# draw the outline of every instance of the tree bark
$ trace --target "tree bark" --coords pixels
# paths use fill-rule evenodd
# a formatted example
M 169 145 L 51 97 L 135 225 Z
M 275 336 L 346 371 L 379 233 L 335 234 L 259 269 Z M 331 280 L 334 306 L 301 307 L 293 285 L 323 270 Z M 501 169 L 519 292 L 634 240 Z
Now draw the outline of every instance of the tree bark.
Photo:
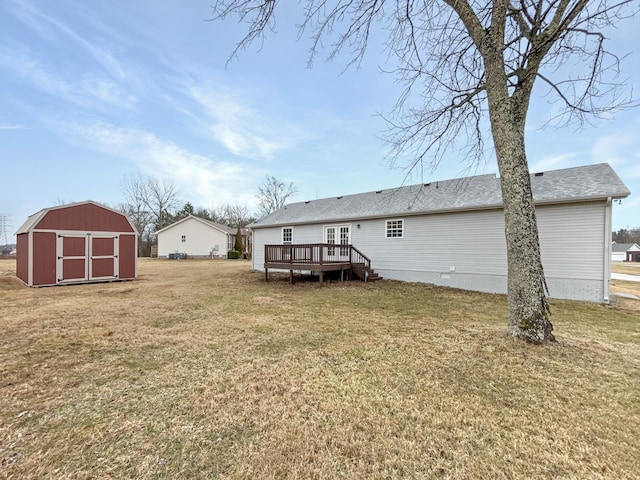
M 494 0 L 492 27 L 483 34 L 478 46 L 483 55 L 485 66 L 486 89 L 491 129 L 500 176 L 504 212 L 508 267 L 508 334 L 533 343 L 555 342 L 547 297 L 547 287 L 542 264 L 537 223 L 525 148 L 525 126 L 533 80 L 532 76 L 520 77 L 520 81 L 514 86 L 509 87 L 509 80 L 505 72 L 503 53 L 506 6 L 503 0 Z
M 547 298 L 547 290 L 541 258 L 537 224 L 529 171 L 524 145 L 524 119 L 526 111 L 519 111 L 517 103 L 507 96 L 499 102 L 490 102 L 490 118 L 500 176 L 503 201 L 508 264 L 508 334 L 533 343 L 541 343 L 555 341 Z

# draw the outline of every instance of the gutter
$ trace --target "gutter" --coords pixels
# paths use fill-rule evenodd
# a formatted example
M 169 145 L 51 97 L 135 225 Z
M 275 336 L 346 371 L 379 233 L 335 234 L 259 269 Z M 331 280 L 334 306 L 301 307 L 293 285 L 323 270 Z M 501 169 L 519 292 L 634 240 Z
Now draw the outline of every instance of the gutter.
M 612 196 L 607 199 L 605 210 L 605 222 L 604 245 L 604 271 L 603 294 L 603 301 L 608 304 L 610 301 L 610 289 L 611 267 L 612 234 Z
M 503 210 L 503 203 L 492 204 L 473 206 L 465 206 L 453 208 L 444 208 L 429 210 L 419 210 L 413 211 L 409 209 L 402 211 L 362 216 L 348 216 L 336 218 L 309 219 L 303 220 L 261 224 L 259 220 L 247 226 L 253 230 L 264 228 L 269 228 L 287 226 L 294 226 L 314 224 L 323 224 L 337 222 L 350 222 L 389 218 L 394 217 L 404 217 L 467 212 L 472 212 L 494 210 Z M 610 197 L 596 196 L 591 196 L 579 197 L 568 199 L 551 199 L 534 201 L 535 207 L 544 206 L 561 205 L 574 203 L 593 202 L 601 201 L 606 199 L 609 205 L 612 199 L 625 198 L 630 193 L 617 193 Z

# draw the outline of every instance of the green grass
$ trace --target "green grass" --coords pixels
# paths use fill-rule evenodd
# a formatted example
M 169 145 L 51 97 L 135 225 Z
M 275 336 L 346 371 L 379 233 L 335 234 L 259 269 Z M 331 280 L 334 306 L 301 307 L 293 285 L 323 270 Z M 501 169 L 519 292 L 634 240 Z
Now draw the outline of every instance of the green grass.
M 29 289 L 1 271 L 14 269 L 14 262 L 0 262 L 0 478 L 328 478 L 634 478 L 640 470 L 639 444 L 640 418 L 640 315 L 633 307 L 552 301 L 557 344 L 541 347 L 506 338 L 506 297 L 389 281 L 318 284 L 265 281 L 243 261 L 141 261 L 139 280 L 132 282 Z

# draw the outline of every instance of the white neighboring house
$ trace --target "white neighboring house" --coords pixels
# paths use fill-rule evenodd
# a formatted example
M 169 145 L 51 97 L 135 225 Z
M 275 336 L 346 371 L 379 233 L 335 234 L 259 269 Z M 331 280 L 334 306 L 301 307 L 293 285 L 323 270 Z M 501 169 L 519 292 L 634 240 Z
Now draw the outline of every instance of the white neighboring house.
M 635 261 L 640 262 L 640 245 L 633 243 L 623 243 L 621 244 L 615 243 L 612 244 L 611 260 L 623 262 L 628 261 Z
M 369 258 L 373 269 L 384 278 L 441 285 L 464 289 L 496 293 L 507 293 L 507 257 L 500 180 L 494 175 L 477 176 L 290 204 L 250 225 L 253 232 L 253 269 L 265 271 L 265 245 L 331 243 L 352 245 Z M 532 174 L 531 179 L 538 223 L 542 259 L 550 297 L 608 303 L 611 262 L 611 226 L 612 200 L 629 196 L 628 189 L 607 163 Z M 580 239 L 578 248 L 566 249 L 567 239 Z
M 235 240 L 237 229 L 195 216 L 190 215 L 156 232 L 158 244 L 158 258 L 165 258 L 174 253 L 185 253 L 191 257 L 226 257 L 228 251 L 234 249 Z M 242 229 L 245 251 L 247 251 L 247 243 L 246 229 Z

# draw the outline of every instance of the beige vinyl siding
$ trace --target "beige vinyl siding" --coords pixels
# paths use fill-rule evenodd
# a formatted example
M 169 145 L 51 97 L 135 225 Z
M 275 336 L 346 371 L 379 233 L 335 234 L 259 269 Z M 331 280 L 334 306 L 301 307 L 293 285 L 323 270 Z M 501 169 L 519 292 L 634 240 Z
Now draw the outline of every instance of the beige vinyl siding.
M 184 252 L 192 256 L 209 256 L 214 246 L 218 244 L 218 255 L 222 256 L 226 256 L 227 250 L 227 234 L 196 219 L 190 218 L 166 229 L 158 234 L 158 257 L 162 258 L 175 251 Z M 182 236 L 185 236 L 185 242 L 182 242 Z
M 409 216 L 389 218 L 403 220 L 403 237 L 386 238 L 386 218 L 340 222 L 351 225 L 351 243 L 371 259 L 373 268 L 385 278 L 429 283 L 486 292 L 507 293 L 507 262 L 503 210 L 496 209 L 465 212 Z M 543 263 L 551 297 L 602 302 L 606 296 L 605 262 L 608 255 L 605 241 L 606 201 L 536 207 Z M 256 249 L 254 256 L 254 268 L 262 270 L 264 266 L 264 244 L 281 242 L 281 227 L 255 229 Z M 323 227 L 329 223 L 294 226 L 293 243 L 323 243 Z
M 272 228 L 254 229 L 252 233 L 253 237 L 252 268 L 255 270 L 264 271 L 264 246 L 270 244 L 281 244 L 281 227 L 270 227 Z M 294 230 L 294 242 L 295 240 L 295 228 Z
M 453 266 L 458 273 L 505 275 L 507 270 L 503 215 L 501 211 L 485 211 L 404 217 L 404 227 L 403 238 L 386 238 L 385 233 L 386 218 L 360 222 L 361 229 L 354 229 L 353 244 L 372 259 L 375 269 L 409 270 L 427 272 L 449 272 Z
M 264 271 L 264 245 L 277 245 L 282 244 L 282 227 L 277 227 L 261 228 L 253 230 L 254 250 L 252 256 L 252 268 L 260 271 Z M 293 244 L 316 243 L 322 243 L 323 230 L 322 225 L 297 225 L 293 227 L 292 240 Z
M 546 277 L 555 277 L 573 279 L 602 280 L 604 275 L 605 247 L 605 226 L 604 222 L 606 205 L 603 201 L 586 203 L 537 207 L 537 214 L 543 265 Z

